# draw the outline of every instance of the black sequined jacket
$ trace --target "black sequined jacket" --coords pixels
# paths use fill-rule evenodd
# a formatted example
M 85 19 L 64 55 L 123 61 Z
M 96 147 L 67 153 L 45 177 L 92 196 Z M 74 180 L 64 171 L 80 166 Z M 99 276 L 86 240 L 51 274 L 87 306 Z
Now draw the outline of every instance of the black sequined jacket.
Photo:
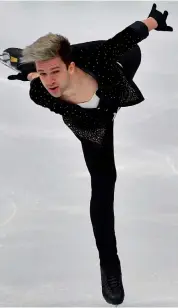
M 137 21 L 118 33 L 113 37 L 105 41 L 98 41 L 83 43 L 72 45 L 72 61 L 74 61 L 77 66 L 90 74 L 97 80 L 99 86 L 96 95 L 100 98 L 98 107 L 96 108 L 86 109 L 76 105 L 51 96 L 41 83 L 40 78 L 36 78 L 31 82 L 29 94 L 31 99 L 38 105 L 40 105 L 56 113 L 61 115 L 64 122 L 80 140 L 84 138 L 85 139 L 102 144 L 107 129 L 107 125 L 113 120 L 114 116 L 121 107 L 133 106 L 143 101 L 144 97 L 136 85 L 133 81 L 128 81 L 123 72 L 122 68 L 118 63 L 123 55 L 125 53 L 136 46 L 140 42 L 146 38 L 150 34 L 147 27 L 142 21 Z

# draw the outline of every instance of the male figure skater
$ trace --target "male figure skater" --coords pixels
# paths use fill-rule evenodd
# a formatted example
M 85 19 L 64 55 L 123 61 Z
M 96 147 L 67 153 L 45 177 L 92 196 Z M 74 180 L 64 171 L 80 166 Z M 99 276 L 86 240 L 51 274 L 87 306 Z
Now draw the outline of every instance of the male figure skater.
M 154 29 L 158 31 L 174 31 L 166 22 L 168 12 L 161 13 L 157 9 L 154 3 L 147 19 L 135 22 L 108 40 L 83 43 L 71 46 L 67 38 L 60 35 L 50 33 L 40 38 L 22 51 L 23 61 L 16 66 L 21 72 L 17 75 L 8 76 L 9 80 L 17 79 L 30 82 L 30 97 L 35 103 L 61 115 L 64 122 L 73 132 L 81 143 L 85 161 L 91 177 L 91 189 L 90 214 L 94 234 L 99 255 L 101 275 L 102 294 L 107 302 L 114 305 L 121 304 L 124 300 L 125 295 L 122 278 L 121 264 L 117 250 L 114 221 L 114 196 L 116 177 L 117 177 L 114 156 L 113 133 L 114 118 L 118 110 L 122 107 L 132 106 L 143 101 L 144 97 L 134 82 L 133 78 L 140 64 L 141 58 L 141 52 L 137 44 L 149 36 L 149 32 Z

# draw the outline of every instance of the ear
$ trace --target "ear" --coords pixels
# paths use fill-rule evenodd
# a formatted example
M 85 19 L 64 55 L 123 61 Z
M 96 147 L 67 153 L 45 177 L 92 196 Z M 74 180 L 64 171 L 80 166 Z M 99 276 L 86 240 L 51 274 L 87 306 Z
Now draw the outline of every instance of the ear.
M 73 74 L 75 70 L 75 66 L 76 67 L 74 62 L 71 62 L 68 67 L 68 70 L 70 74 Z

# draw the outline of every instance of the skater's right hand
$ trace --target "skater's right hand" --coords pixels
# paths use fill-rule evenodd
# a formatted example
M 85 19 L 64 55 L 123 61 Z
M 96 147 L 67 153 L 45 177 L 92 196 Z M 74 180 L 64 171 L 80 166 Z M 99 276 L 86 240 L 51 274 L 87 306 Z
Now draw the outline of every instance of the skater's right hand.
M 30 81 L 27 79 L 27 75 L 24 75 L 23 73 L 19 73 L 14 75 L 9 75 L 7 78 L 10 80 L 17 80 L 26 81 Z
M 157 7 L 155 3 L 154 3 L 148 17 L 151 17 L 155 19 L 158 25 L 156 29 L 155 27 L 155 30 L 160 31 L 171 31 L 172 33 L 173 29 L 173 28 L 169 26 L 167 26 L 166 20 L 168 16 L 168 11 L 164 11 L 164 13 L 159 12 L 161 11 L 156 10 L 156 6 Z
M 18 74 L 13 75 L 9 75 L 7 78 L 10 80 L 14 80 L 29 81 L 28 76 L 30 73 L 35 72 L 36 72 L 36 69 L 35 64 L 31 63 L 25 63 L 17 65 L 17 69 L 20 71 Z

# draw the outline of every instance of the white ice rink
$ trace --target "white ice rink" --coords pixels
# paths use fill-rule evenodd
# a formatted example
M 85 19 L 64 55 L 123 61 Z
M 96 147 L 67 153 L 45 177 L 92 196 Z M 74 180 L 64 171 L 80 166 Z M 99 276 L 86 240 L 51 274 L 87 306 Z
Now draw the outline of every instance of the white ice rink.
M 74 135 L 63 123 L 61 116 L 35 104 L 28 96 L 29 84 L 18 81 L 7 81 L 7 76 L 13 71 L 1 65 L 0 70 L 0 306 L 57 306 L 108 306 L 103 299 L 101 293 L 98 257 L 89 216 L 90 188 L 90 179 L 84 161 L 80 145 Z M 147 39 L 140 43 L 142 54 L 142 63 L 135 79 L 145 98 L 144 102 L 136 106 L 121 109 L 115 120 L 115 153 L 118 175 L 115 198 L 116 230 L 119 254 L 121 259 L 126 297 L 123 306 L 178 306 L 178 17 L 178 2 L 156 2 L 160 11 L 169 10 L 168 24 L 174 28 L 174 33 L 167 33 L 152 31 Z M 6 2 L 0 1 L 0 50 L 10 47 L 23 47 L 50 31 L 63 34 L 73 43 L 109 38 L 136 20 L 143 20 L 148 16 L 153 2 L 38 2 Z

